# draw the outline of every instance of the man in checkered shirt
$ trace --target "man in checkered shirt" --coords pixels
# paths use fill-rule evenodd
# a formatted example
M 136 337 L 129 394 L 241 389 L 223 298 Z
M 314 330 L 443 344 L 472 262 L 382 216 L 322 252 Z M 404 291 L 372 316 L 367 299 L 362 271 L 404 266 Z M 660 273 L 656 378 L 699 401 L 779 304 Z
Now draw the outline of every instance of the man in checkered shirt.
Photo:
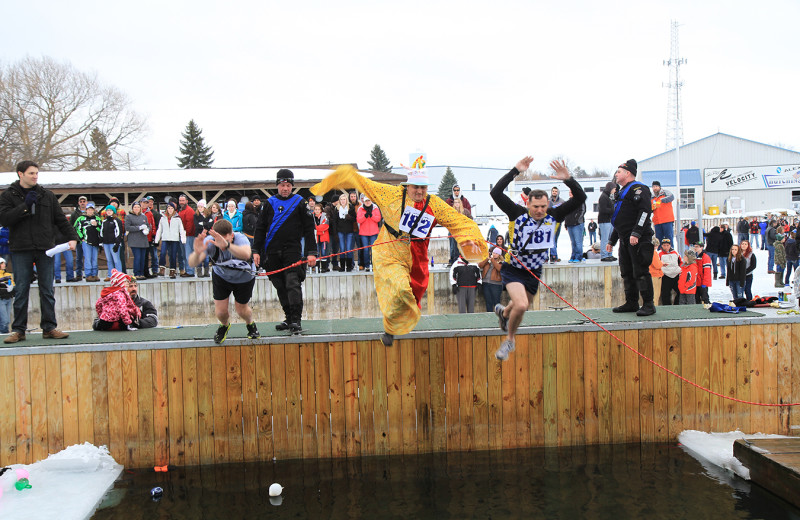
M 507 336 L 495 354 L 496 358 L 502 361 L 506 360 L 515 347 L 515 333 L 521 322 L 524 314 L 538 290 L 543 264 L 547 262 L 550 248 L 555 245 L 556 235 L 556 224 L 563 221 L 567 216 L 585 202 L 586 195 L 579 183 L 572 177 L 563 161 L 554 161 L 549 164 L 555 172 L 554 178 L 563 181 L 572 192 L 573 197 L 563 204 L 554 208 L 548 208 L 548 194 L 542 190 L 532 190 L 527 201 L 527 207 L 517 205 L 503 192 L 510 182 L 519 174 L 529 169 L 534 157 L 527 156 L 520 160 L 514 168 L 502 177 L 490 192 L 493 199 L 500 209 L 510 218 L 510 246 L 513 253 L 509 261 L 502 264 L 501 275 L 503 284 L 508 292 L 511 300 L 507 308 L 497 303 L 495 310 L 502 330 L 507 332 Z

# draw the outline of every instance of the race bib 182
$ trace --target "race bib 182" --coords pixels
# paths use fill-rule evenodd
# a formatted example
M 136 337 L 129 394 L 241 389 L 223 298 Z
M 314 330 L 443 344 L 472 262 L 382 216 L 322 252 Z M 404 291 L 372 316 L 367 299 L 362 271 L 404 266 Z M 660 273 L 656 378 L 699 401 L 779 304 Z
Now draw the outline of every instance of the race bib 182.
M 411 206 L 406 206 L 400 220 L 399 230 L 403 232 L 409 233 L 413 236 L 419 238 L 426 238 L 430 231 L 434 222 L 434 216 L 427 213 L 421 213 L 421 211 Z M 411 229 L 412 227 L 418 218 L 420 221 L 412 233 Z

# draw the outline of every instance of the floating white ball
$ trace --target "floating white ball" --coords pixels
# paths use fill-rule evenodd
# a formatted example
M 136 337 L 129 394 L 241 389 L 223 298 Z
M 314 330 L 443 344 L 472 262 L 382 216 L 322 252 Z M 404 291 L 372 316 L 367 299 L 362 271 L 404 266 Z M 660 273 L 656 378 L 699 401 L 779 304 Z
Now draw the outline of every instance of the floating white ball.
M 276 483 L 274 483 L 270 485 L 269 490 L 269 495 L 272 497 L 280 496 L 282 492 L 283 488 L 280 484 Z

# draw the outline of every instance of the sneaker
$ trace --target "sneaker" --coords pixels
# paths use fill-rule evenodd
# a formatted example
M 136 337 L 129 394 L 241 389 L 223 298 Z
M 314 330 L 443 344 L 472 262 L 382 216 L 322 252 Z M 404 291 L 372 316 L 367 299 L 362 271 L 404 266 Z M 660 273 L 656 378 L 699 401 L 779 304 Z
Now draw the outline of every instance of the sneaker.
M 494 311 L 498 317 L 501 330 L 507 332 L 508 328 L 507 329 L 508 319 L 503 316 L 503 314 L 505 307 L 500 304 L 496 304 Z
M 4 339 L 4 343 L 8 344 L 15 343 L 21 341 L 25 341 L 26 337 L 25 333 L 14 331 L 8 336 Z
M 45 331 L 42 333 L 43 338 L 55 339 L 61 339 L 68 338 L 69 334 L 59 330 L 60 329 L 53 329 L 49 331 Z
M 501 344 L 497 351 L 495 352 L 495 356 L 498 360 L 503 361 L 507 360 L 509 356 L 510 352 L 515 351 L 515 342 L 508 339 L 505 339 Z
M 257 328 L 256 322 L 252 322 L 254 323 L 248 324 L 246 326 L 248 332 L 247 337 L 250 339 L 255 339 L 260 338 L 260 334 Z
M 388 347 L 392 346 L 394 338 L 394 336 L 385 332 L 381 335 L 380 339 L 384 345 L 384 346 Z
M 219 325 L 218 329 L 214 336 L 214 343 L 220 344 L 226 339 L 228 332 L 231 326 L 230 323 L 227 325 Z

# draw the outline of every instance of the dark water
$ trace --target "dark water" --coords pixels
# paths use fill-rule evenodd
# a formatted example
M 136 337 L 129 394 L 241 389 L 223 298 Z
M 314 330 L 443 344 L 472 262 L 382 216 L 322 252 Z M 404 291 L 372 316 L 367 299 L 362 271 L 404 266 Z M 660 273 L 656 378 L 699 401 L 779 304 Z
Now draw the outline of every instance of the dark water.
M 800 519 L 800 511 L 759 487 L 711 468 L 707 469 L 677 446 L 639 444 L 574 448 L 547 448 L 470 453 L 433 454 L 408 457 L 372 457 L 355 460 L 290 461 L 180 468 L 165 474 L 148 471 L 125 471 L 94 519 L 253 519 L 268 518 L 463 519 L 559 518 L 568 519 Z M 271 504 L 267 488 L 275 481 L 285 486 L 281 505 Z M 160 501 L 152 501 L 149 491 L 157 485 L 165 491 Z

